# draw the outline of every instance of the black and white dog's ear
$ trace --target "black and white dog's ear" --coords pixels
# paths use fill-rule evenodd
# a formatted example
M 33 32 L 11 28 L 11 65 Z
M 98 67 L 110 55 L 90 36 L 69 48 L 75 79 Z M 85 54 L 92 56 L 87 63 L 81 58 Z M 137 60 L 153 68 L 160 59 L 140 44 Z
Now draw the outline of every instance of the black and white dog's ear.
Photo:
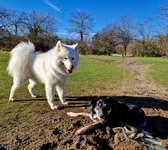
M 93 109 L 96 105 L 97 100 L 98 102 L 98 97 L 94 96 L 93 98 L 92 96 L 91 105 Z
M 118 104 L 117 100 L 113 99 L 115 98 L 110 97 L 106 97 L 106 99 L 105 100 L 108 105 L 110 106 L 114 105 L 112 106 L 116 106 L 117 102 Z

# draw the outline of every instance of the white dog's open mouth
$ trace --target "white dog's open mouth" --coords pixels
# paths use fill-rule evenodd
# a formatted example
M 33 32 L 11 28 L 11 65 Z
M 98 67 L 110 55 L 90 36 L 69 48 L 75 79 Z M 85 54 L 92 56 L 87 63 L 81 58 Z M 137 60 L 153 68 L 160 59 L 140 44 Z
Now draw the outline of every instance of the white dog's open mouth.
M 69 74 L 71 74 L 73 70 L 73 68 L 71 69 L 67 69 L 65 65 L 64 64 L 63 62 L 61 66 L 63 71 L 63 72 L 68 75 Z
M 69 69 L 65 68 L 65 72 L 68 74 L 71 74 L 72 73 L 72 69 Z

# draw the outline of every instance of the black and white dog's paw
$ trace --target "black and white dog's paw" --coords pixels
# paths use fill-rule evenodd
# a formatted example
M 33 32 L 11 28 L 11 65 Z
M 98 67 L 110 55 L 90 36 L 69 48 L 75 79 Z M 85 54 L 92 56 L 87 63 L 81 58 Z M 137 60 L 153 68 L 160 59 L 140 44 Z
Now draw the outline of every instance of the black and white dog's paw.
M 78 115 L 76 113 L 72 112 L 67 112 L 67 116 L 68 115 L 72 117 L 77 117 Z

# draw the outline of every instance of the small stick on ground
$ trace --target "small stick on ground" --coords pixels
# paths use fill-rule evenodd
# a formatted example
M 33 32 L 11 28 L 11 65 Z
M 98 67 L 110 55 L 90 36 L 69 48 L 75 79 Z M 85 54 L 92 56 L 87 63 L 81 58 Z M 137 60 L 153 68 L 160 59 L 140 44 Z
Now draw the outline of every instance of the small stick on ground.
M 75 135 L 78 135 L 86 133 L 88 130 L 92 129 L 97 125 L 101 123 L 99 122 L 95 122 L 91 124 L 90 124 L 79 129 L 75 132 Z

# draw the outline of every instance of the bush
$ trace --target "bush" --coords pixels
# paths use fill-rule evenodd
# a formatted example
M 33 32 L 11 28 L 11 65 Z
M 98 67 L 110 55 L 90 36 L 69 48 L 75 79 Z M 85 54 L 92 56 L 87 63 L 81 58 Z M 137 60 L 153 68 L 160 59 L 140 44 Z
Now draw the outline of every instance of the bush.
M 32 39 L 27 37 L 21 36 L 13 36 L 15 35 L 11 36 L 0 37 L 0 50 L 10 51 L 12 48 L 16 46 L 19 42 L 23 41 L 27 41 L 29 40 L 35 44 L 36 50 L 36 51 L 40 51 L 44 52 L 48 50 L 53 47 L 56 43 L 58 39 L 58 37 L 46 37 L 48 38 L 42 37 L 43 36 L 37 38 L 36 40 L 32 38 Z

